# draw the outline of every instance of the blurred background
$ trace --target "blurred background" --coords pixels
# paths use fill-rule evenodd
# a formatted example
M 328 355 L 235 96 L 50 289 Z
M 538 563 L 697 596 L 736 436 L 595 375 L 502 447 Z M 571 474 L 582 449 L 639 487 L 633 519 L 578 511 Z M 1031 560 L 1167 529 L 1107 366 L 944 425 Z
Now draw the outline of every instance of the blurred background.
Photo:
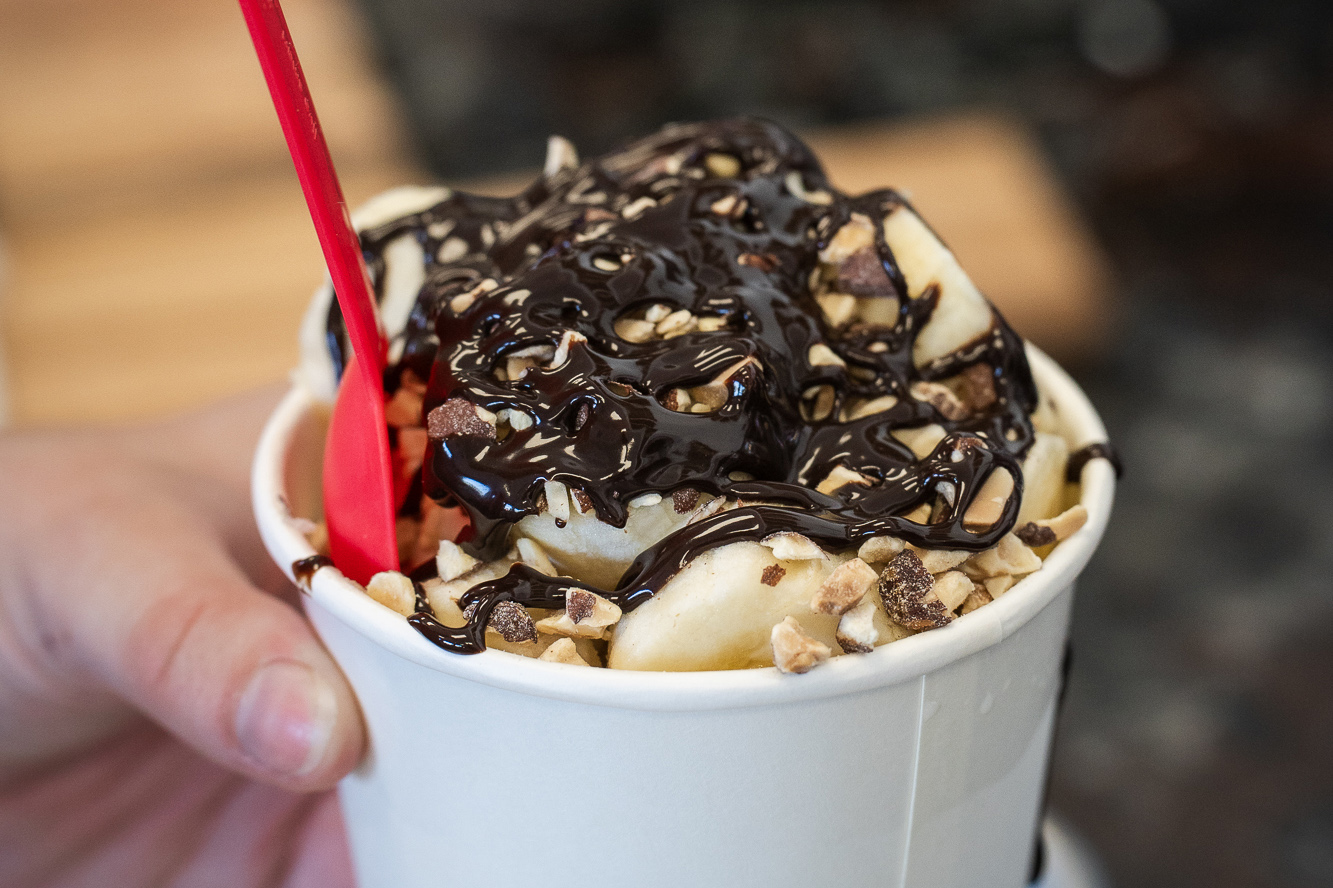
M 1056 748 L 1050 803 L 1094 844 L 1116 885 L 1137 888 L 1333 886 L 1333 460 L 1333 5 L 1321 0 L 918 0 L 894 3 L 761 0 L 289 0 L 284 4 L 352 203 L 396 182 L 436 179 L 504 190 L 539 165 L 546 135 L 557 131 L 591 154 L 673 119 L 762 113 L 806 134 L 843 188 L 903 187 L 1018 328 L 1072 368 L 1101 410 L 1127 467 L 1112 526 L 1076 601 L 1073 672 Z M 162 0 L 0 0 L 0 376 L 11 422 L 21 426 L 123 421 L 173 411 L 280 377 L 295 362 L 295 324 L 323 266 L 235 4 L 175 4 Z

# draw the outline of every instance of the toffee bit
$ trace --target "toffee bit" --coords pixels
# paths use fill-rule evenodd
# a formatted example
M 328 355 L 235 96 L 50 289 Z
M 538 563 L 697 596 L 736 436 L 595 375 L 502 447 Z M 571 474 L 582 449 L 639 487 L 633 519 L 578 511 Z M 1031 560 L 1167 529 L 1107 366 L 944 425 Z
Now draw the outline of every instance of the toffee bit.
M 485 417 L 490 415 L 488 411 L 484 412 L 467 400 L 460 398 L 451 398 L 430 411 L 427 418 L 427 426 L 429 437 L 436 439 L 459 437 L 480 437 L 495 440 L 497 436 L 494 420 L 488 422 Z
M 896 293 L 891 280 L 885 270 L 877 252 L 873 246 L 866 246 L 854 252 L 837 267 L 837 288 L 839 292 L 867 298 L 896 297 Z
M 674 511 L 678 514 L 688 514 L 696 505 L 700 497 L 699 491 L 689 488 L 682 488 L 672 492 L 672 502 Z
M 881 575 L 879 586 L 879 591 L 891 620 L 914 631 L 942 627 L 952 621 L 952 616 L 944 604 L 933 593 L 934 579 L 916 554 L 910 550 L 904 550 L 890 561 Z
M 590 616 L 594 612 L 596 601 L 592 594 L 582 590 L 573 590 L 567 595 L 566 604 L 566 610 L 572 622 L 579 623 Z
M 768 586 L 773 587 L 777 585 L 786 574 L 787 570 L 779 565 L 769 565 L 764 568 L 761 575 L 761 583 Z
M 537 633 L 534 621 L 523 606 L 511 601 L 502 601 L 495 606 L 490 615 L 487 628 L 495 631 L 508 642 L 513 643 L 529 642 L 537 640 Z

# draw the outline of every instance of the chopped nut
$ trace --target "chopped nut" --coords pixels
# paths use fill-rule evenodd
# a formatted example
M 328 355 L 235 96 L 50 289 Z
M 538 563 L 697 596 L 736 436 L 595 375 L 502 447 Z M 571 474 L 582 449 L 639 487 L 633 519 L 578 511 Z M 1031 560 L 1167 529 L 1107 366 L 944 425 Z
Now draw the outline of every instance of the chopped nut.
M 537 659 L 543 661 L 579 666 L 586 666 L 590 665 L 580 656 L 573 640 L 567 637 L 562 637 L 555 640 Z
M 860 547 L 858 551 L 858 557 L 865 562 L 874 563 L 887 562 L 902 551 L 906 543 L 901 539 L 894 537 L 882 536 L 868 539 Z
M 952 611 L 957 609 L 974 590 L 974 582 L 961 571 L 952 570 L 941 574 L 935 578 L 934 593 L 948 610 Z
M 821 493 L 831 494 L 849 484 L 854 484 L 860 486 L 871 486 L 873 479 L 839 464 L 835 466 L 826 478 L 817 485 L 816 490 Z
M 736 178 L 741 171 L 741 163 L 735 156 L 717 152 L 711 152 L 704 157 L 704 165 L 710 174 L 718 178 Z
M 1053 518 L 1040 520 L 1026 524 L 1016 532 L 1019 538 L 1030 546 L 1037 547 L 1063 541 L 1083 527 L 1088 518 L 1086 507 L 1081 504 L 1077 504 Z
M 669 314 L 658 323 L 655 328 L 655 333 L 665 338 L 671 338 L 671 334 L 682 331 L 693 322 L 696 322 L 692 313 L 687 309 L 681 309 Z
M 809 538 L 797 533 L 785 531 L 771 534 L 760 541 L 762 545 L 771 549 L 775 558 L 788 561 L 811 560 L 821 559 L 825 557 L 823 550 Z
M 664 406 L 673 411 L 678 412 L 689 412 L 693 402 L 687 390 L 679 388 L 669 390 L 663 402 Z
M 651 321 L 629 318 L 623 318 L 615 321 L 614 328 L 617 336 L 628 342 L 639 343 L 647 341 L 654 336 L 655 326 Z
M 837 288 L 842 292 L 865 298 L 888 297 L 895 297 L 897 294 L 878 254 L 873 245 L 868 245 L 857 250 L 839 264 L 837 270 Z
M 454 542 L 447 540 L 440 540 L 436 560 L 437 572 L 441 581 L 448 582 L 466 574 L 478 565 L 478 560 L 465 552 Z
M 1005 535 L 995 547 L 973 555 L 966 564 L 967 572 L 975 577 L 986 578 L 1004 575 L 1021 576 L 1032 572 L 1040 568 L 1042 563 L 1040 557 L 1011 532 Z
M 843 615 L 839 621 L 836 633 L 837 642 L 845 653 L 870 653 L 879 639 L 879 633 L 875 627 L 874 620 L 878 607 L 872 598 L 865 597 L 862 601 Z
M 543 547 L 534 540 L 521 536 L 516 542 L 519 558 L 523 563 L 547 576 L 556 576 L 557 573 Z
M 764 568 L 761 574 L 761 583 L 771 587 L 777 585 L 786 574 L 786 569 L 778 565 L 769 565 Z
M 569 491 L 566 485 L 557 481 L 547 481 L 544 485 L 544 490 L 548 513 L 557 522 L 567 522 L 570 516 L 570 506 Z
M 566 606 L 566 611 L 573 623 L 579 623 L 592 615 L 595 608 L 595 596 L 583 590 L 574 590 L 567 595 Z
M 874 249 L 875 228 L 868 217 L 859 213 L 853 213 L 848 222 L 839 228 L 819 256 L 820 261 L 828 265 L 839 266 L 856 252 L 866 248 Z
M 657 206 L 657 201 L 649 197 L 644 196 L 626 205 L 622 211 L 623 218 L 633 220 L 647 210 Z
M 727 326 L 727 318 L 719 316 L 708 316 L 697 318 L 697 329 L 701 332 L 715 332 L 722 329 Z
M 855 314 L 857 307 L 856 297 L 848 294 L 831 292 L 815 297 L 829 325 L 835 327 L 840 327 L 851 321 Z
M 893 408 L 898 402 L 897 396 L 885 395 L 863 402 L 846 412 L 845 422 L 855 421 Z
M 695 403 L 691 407 L 691 412 L 712 412 L 721 408 L 729 398 L 729 389 L 721 383 L 711 383 L 706 385 L 696 387 L 688 392 Z
M 967 407 L 971 413 L 979 413 L 991 407 L 997 400 L 997 394 L 994 383 L 994 370 L 988 363 L 973 364 L 952 380 L 955 392 Z
M 973 590 L 967 597 L 959 610 L 960 615 L 964 615 L 973 611 L 986 604 L 990 603 L 993 599 L 992 595 L 982 586 L 974 586 Z
M 366 585 L 366 592 L 372 599 L 404 616 L 410 616 L 416 612 L 415 593 L 412 581 L 402 573 L 395 571 L 386 571 L 375 574 Z
M 535 625 L 540 632 L 570 637 L 603 638 L 607 636 L 609 627 L 613 626 L 622 616 L 621 608 L 603 597 L 585 590 L 573 589 L 566 594 L 566 610 L 542 619 Z
M 734 194 L 728 194 L 723 197 L 713 202 L 710 206 L 710 211 L 716 215 L 725 216 L 729 216 L 736 210 L 738 203 L 738 197 Z
M 989 528 L 1000 520 L 1016 485 L 1010 472 L 1002 468 L 995 468 L 987 477 L 963 517 L 964 526 L 969 529 Z
M 491 610 L 486 629 L 497 632 L 506 642 L 515 643 L 535 641 L 537 637 L 536 627 L 531 617 L 523 606 L 513 601 L 501 601 Z
M 662 501 L 662 495 L 650 492 L 641 495 L 629 501 L 628 506 L 631 508 L 640 508 L 654 506 L 658 504 Z
M 969 415 L 966 407 L 948 387 L 940 383 L 924 381 L 919 381 L 911 384 L 910 391 L 914 398 L 929 403 L 946 419 L 954 421 L 964 419 Z
M 793 617 L 789 616 L 772 628 L 771 641 L 775 664 L 781 672 L 791 674 L 801 674 L 826 661 L 831 656 L 831 650 L 825 645 L 809 636 Z
M 687 525 L 703 521 L 724 510 L 726 506 L 727 502 L 723 497 L 716 497 L 699 506 L 687 521 Z
M 906 549 L 893 558 L 886 567 L 879 580 L 879 592 L 891 619 L 907 628 L 918 630 L 942 627 L 952 620 L 950 612 L 933 592 L 934 580 L 915 553 Z
M 932 513 L 932 507 L 929 503 L 925 503 L 918 506 L 911 511 L 902 516 L 906 520 L 915 524 L 929 524 Z
M 563 334 L 549 362 L 550 367 L 559 367 L 567 362 L 570 350 L 575 343 L 586 343 L 587 339 L 583 334 L 568 329 Z
M 908 549 L 916 554 L 928 572 L 933 575 L 948 571 L 964 563 L 974 553 L 962 550 L 925 549 L 909 544 Z
M 831 366 L 846 367 L 846 362 L 829 347 L 823 343 L 817 343 L 808 350 L 807 360 L 812 367 L 823 366 Z
M 586 514 L 593 510 L 593 504 L 591 498 L 585 491 L 580 488 L 572 488 L 571 493 L 576 510 L 581 514 Z
M 811 191 L 806 189 L 804 181 L 800 171 L 793 170 L 788 172 L 784 180 L 788 190 L 792 195 L 809 203 L 826 206 L 832 203 L 833 197 L 831 193 L 822 189 Z
M 505 424 L 515 431 L 524 431 L 535 425 L 532 416 L 522 410 L 507 408 L 496 412 L 497 423 Z
M 984 580 L 984 586 L 986 591 L 993 600 L 1000 597 L 1015 585 L 1017 581 L 1013 576 L 1007 575 L 1002 575 Z
M 844 614 L 859 604 L 865 596 L 875 585 L 879 575 L 864 561 L 859 558 L 855 558 L 838 566 L 824 581 L 815 592 L 810 604 L 812 611 L 829 614 Z
M 427 418 L 427 428 L 431 438 L 467 437 L 496 438 L 496 415 L 461 398 L 451 398 L 432 410 Z
M 828 418 L 831 414 L 835 405 L 836 393 L 832 385 L 821 385 L 807 390 L 803 395 L 801 407 L 804 416 L 811 421 L 822 421 Z
M 649 306 L 644 313 L 644 320 L 655 325 L 670 315 L 673 310 L 668 304 L 658 303 Z
M 764 272 L 771 272 L 779 266 L 780 262 L 777 256 L 771 253 L 742 253 L 737 258 L 738 264 L 759 269 Z

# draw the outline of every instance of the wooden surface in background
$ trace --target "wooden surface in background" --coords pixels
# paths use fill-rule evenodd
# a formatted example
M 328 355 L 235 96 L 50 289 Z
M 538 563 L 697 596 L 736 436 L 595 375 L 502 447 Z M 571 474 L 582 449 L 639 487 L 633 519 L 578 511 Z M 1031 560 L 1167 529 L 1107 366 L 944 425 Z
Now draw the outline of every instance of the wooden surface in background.
M 0 234 L 10 264 L 0 303 L 13 420 L 22 425 L 117 421 L 193 406 L 283 376 L 296 361 L 296 327 L 306 302 L 322 275 L 321 256 L 240 16 L 234 4 L 170 4 L 162 0 L 49 0 L 43 3 L 0 1 Z M 1077 355 L 1095 346 L 1105 311 L 1105 264 L 1027 132 L 1006 118 L 981 113 L 905 123 L 877 124 L 807 135 L 837 183 L 852 192 L 890 185 L 905 191 L 1018 330 L 1058 355 Z M 351 204 L 391 185 L 425 180 L 411 158 L 396 104 L 370 63 L 362 25 L 341 0 L 286 0 L 285 8 Z

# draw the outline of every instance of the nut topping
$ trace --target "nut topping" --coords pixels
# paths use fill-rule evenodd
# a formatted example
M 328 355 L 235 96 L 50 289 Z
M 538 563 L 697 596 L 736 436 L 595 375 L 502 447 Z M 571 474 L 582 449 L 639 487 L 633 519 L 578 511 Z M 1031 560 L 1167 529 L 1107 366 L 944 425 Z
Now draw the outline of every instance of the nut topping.
M 830 657 L 831 651 L 827 646 L 809 636 L 793 617 L 789 616 L 773 627 L 771 634 L 771 642 L 775 664 L 782 673 L 799 674 L 807 672 Z
M 856 558 L 837 567 L 815 592 L 810 605 L 812 612 L 843 615 L 856 607 L 875 585 L 879 576 L 866 562 Z
M 906 549 L 891 560 L 880 577 L 879 591 L 890 618 L 901 625 L 914 630 L 921 630 L 941 627 L 948 624 L 952 619 L 950 612 L 933 592 L 934 580 L 915 553 Z

